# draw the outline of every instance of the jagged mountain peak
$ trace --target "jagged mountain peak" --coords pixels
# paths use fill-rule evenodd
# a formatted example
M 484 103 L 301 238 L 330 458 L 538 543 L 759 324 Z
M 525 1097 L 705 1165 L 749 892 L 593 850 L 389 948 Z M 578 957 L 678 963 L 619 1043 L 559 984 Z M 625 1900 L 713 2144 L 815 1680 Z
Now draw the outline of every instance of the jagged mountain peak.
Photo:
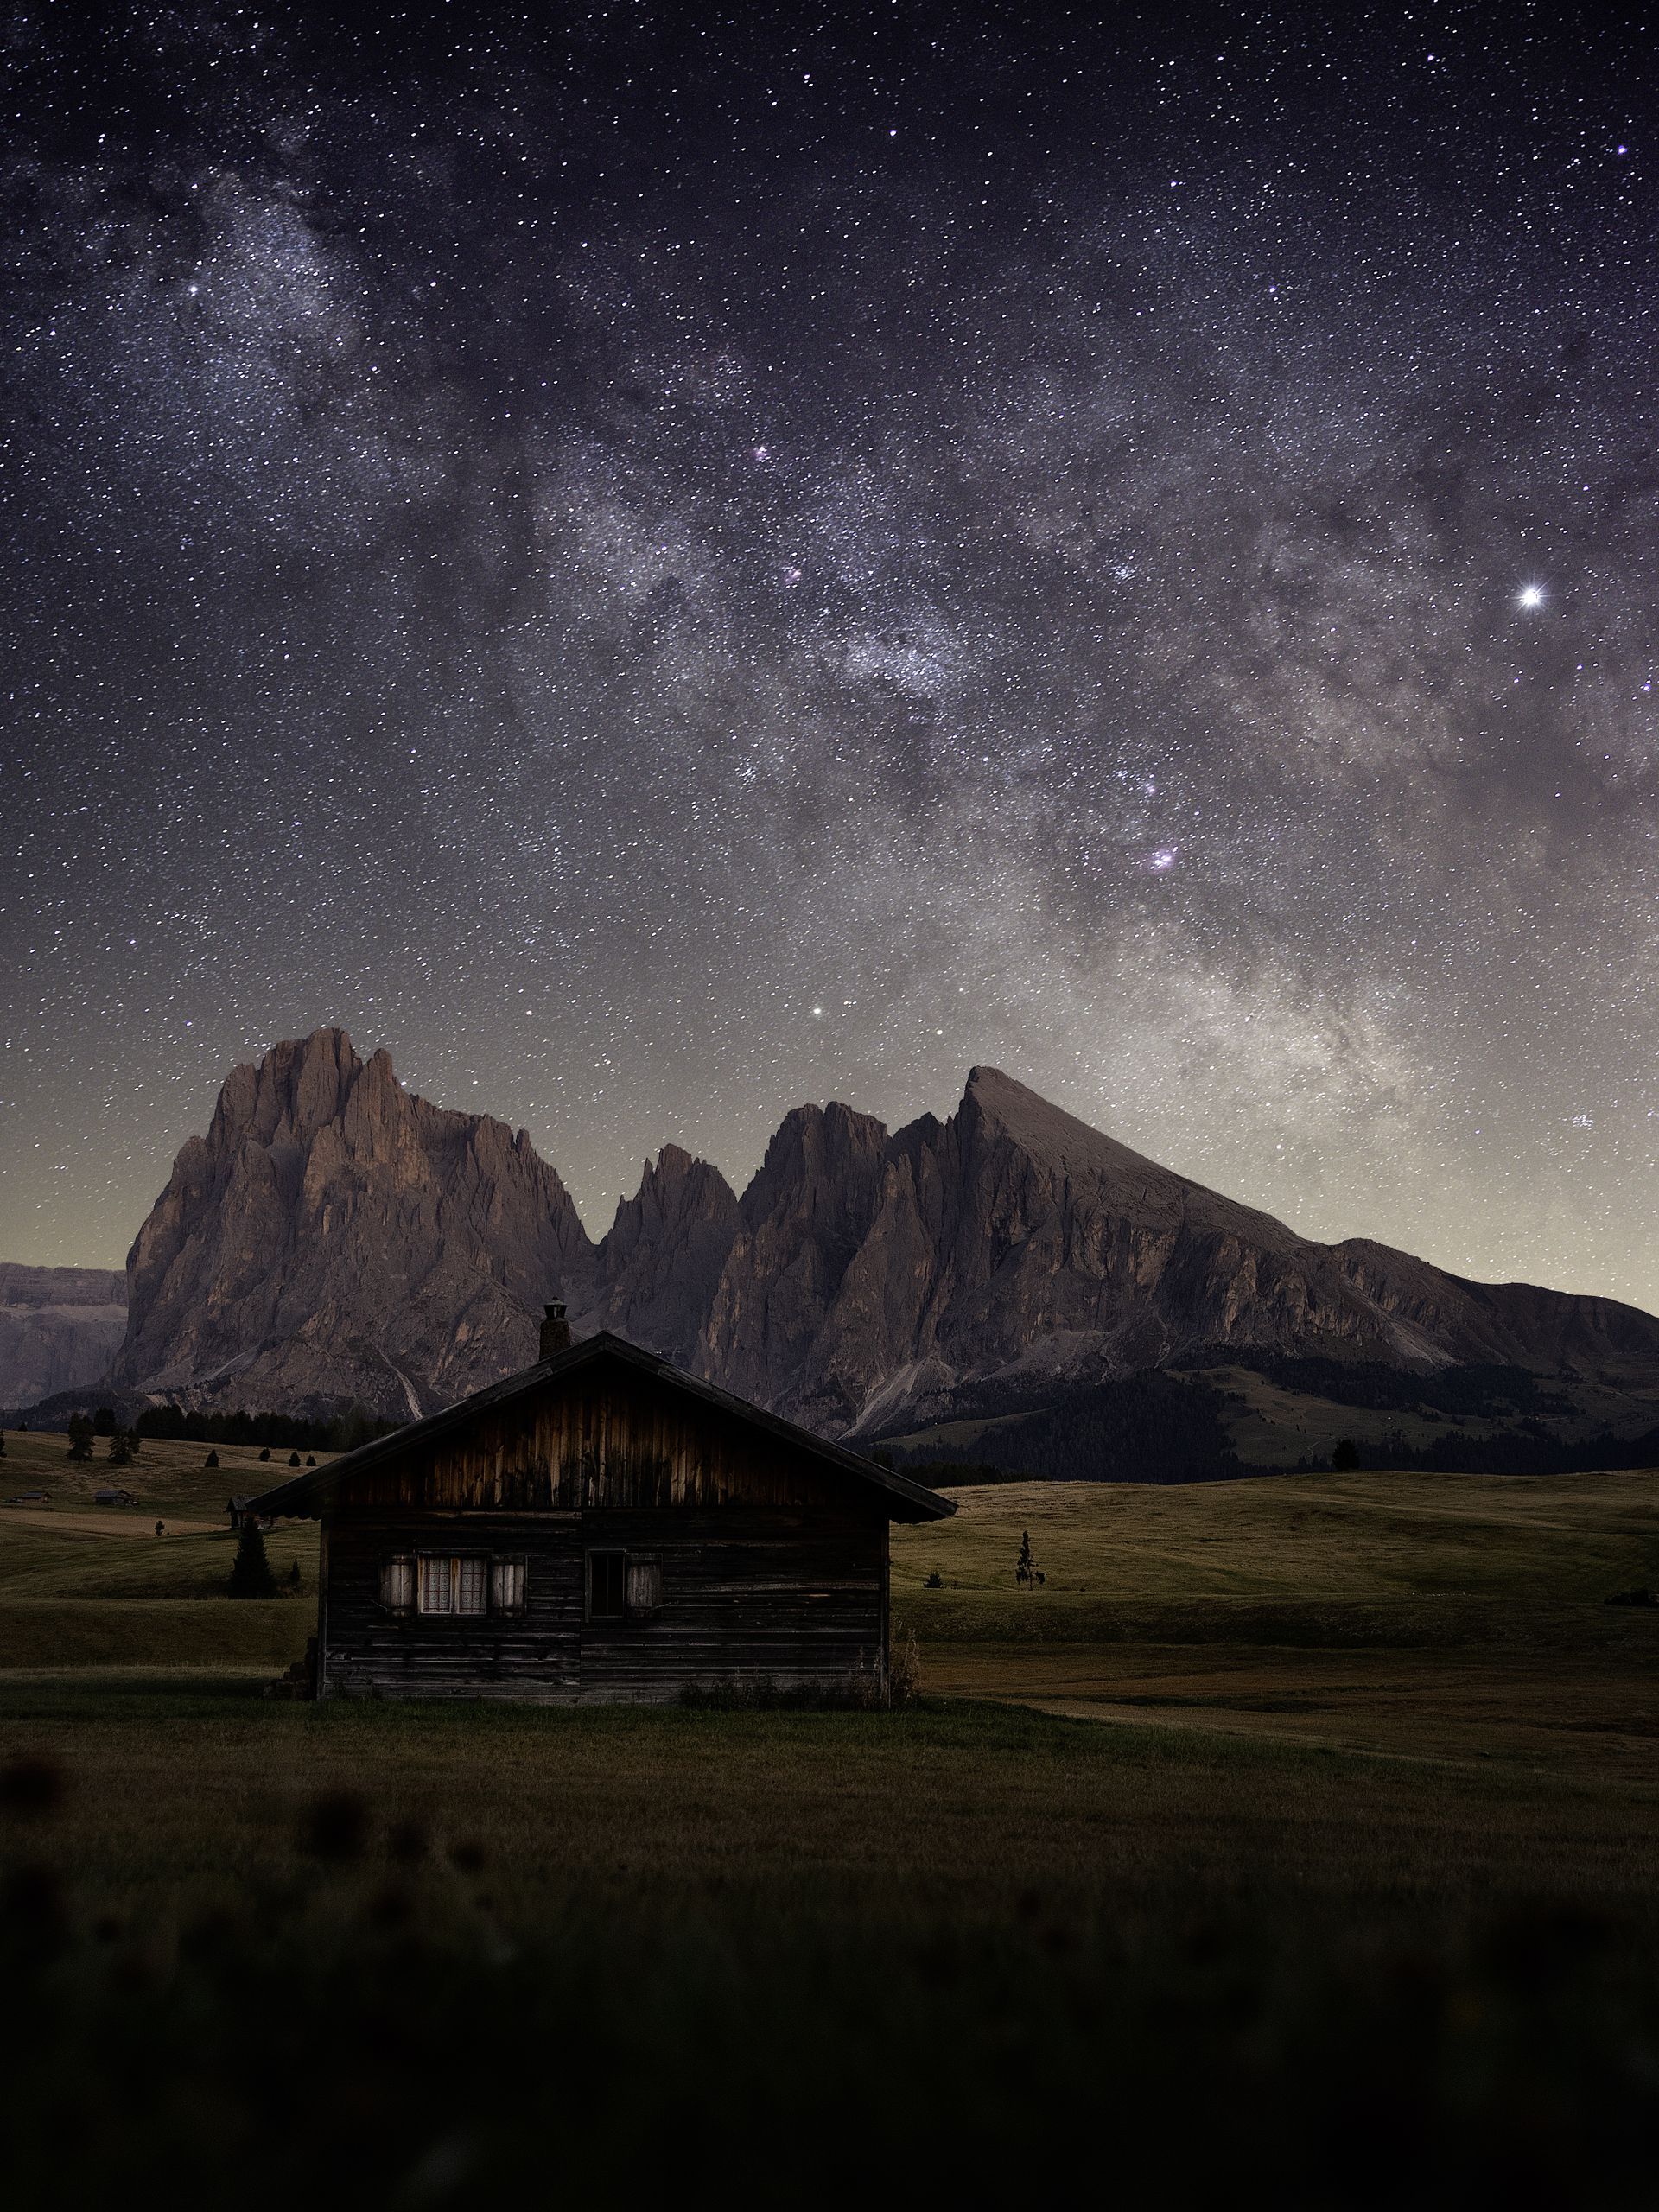
M 976 1065 L 949 1120 L 925 1114 L 899 1130 L 841 1102 L 797 1106 L 784 1117 L 741 1199 L 717 1168 L 677 1144 L 659 1149 L 595 1249 L 557 1174 L 504 1122 L 440 1109 L 403 1088 L 384 1049 L 362 1061 L 344 1029 L 323 1027 L 230 1075 L 207 1139 L 191 1139 L 132 1250 L 129 1329 L 112 1382 L 225 1403 L 302 1408 L 356 1396 L 392 1413 L 440 1404 L 529 1360 L 542 1300 L 564 1295 L 579 1331 L 607 1326 L 728 1388 L 830 1433 L 876 1433 L 949 1416 L 966 1402 L 1040 1402 L 1058 1390 L 1227 1345 L 1415 1365 L 1492 1360 L 1593 1370 L 1609 1362 L 1659 1375 L 1659 1323 L 1627 1307 L 1517 1286 L 1475 1285 L 1366 1239 L 1326 1247 L 1130 1149 L 998 1068 Z
M 740 1201 L 718 1168 L 671 1143 L 662 1147 L 655 1161 L 645 1161 L 638 1194 L 619 1203 L 612 1227 L 595 1253 L 589 1297 L 577 1317 L 582 1333 L 607 1327 L 684 1366 L 695 1357 L 698 1334 L 737 1230 Z
M 327 1027 L 274 1046 L 257 1063 L 236 1068 L 223 1085 L 207 1139 L 188 1141 L 128 1257 L 128 1329 L 111 1379 L 119 1387 L 249 1405 L 321 1405 L 354 1396 L 390 1413 L 432 1409 L 532 1358 L 542 1301 L 585 1287 L 594 1252 L 563 1182 L 520 1133 L 493 1117 L 443 1110 L 404 1090 L 384 1047 L 362 1061 L 344 1029 Z

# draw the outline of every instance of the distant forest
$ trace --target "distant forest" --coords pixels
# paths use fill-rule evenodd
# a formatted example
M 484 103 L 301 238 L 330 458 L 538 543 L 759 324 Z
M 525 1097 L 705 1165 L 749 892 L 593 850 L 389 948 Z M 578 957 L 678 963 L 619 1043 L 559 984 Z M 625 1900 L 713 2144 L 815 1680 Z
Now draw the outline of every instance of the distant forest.
M 134 1427 L 141 1438 L 235 1446 L 281 1446 L 303 1450 L 340 1452 L 392 1432 L 405 1424 L 373 1416 L 359 1407 L 321 1421 L 270 1412 L 194 1412 L 169 1404 L 141 1412 Z
M 1330 1471 L 1330 1455 L 1265 1465 L 1239 1460 L 1225 1426 L 1239 1398 L 1203 1381 L 1151 1370 L 1077 1393 L 1058 1405 L 985 1428 L 974 1439 L 972 1459 L 949 1446 L 887 1447 L 874 1455 L 948 1487 L 1028 1479 L 1173 1484 L 1283 1473 Z M 1625 1440 L 1605 1430 L 1583 1441 L 1564 1442 L 1538 1416 L 1573 1413 L 1573 1403 L 1526 1370 L 1499 1365 L 1454 1367 L 1427 1376 L 1357 1363 L 1226 1354 L 1225 1364 L 1247 1365 L 1285 1389 L 1327 1402 L 1374 1409 L 1440 1411 L 1452 1421 L 1506 1418 L 1516 1424 L 1493 1434 L 1470 1435 L 1453 1427 L 1417 1446 L 1398 1433 L 1347 1445 L 1341 1464 L 1370 1471 L 1554 1474 L 1659 1465 L 1659 1428 Z
M 898 1465 L 927 1471 L 938 1481 L 963 1483 L 1020 1478 L 1173 1483 L 1232 1478 L 1251 1471 L 1238 1460 L 1224 1428 L 1225 1399 L 1214 1387 L 1150 1370 L 1080 1392 L 1058 1405 L 984 1430 L 975 1440 L 976 1460 L 965 1463 L 950 1446 L 912 1447 L 892 1454 Z
M 1408 1445 L 1402 1438 L 1386 1437 L 1379 1442 L 1356 1444 L 1352 1465 L 1365 1470 L 1481 1473 L 1555 1474 L 1636 1469 L 1659 1465 L 1659 1427 L 1632 1439 L 1620 1439 L 1606 1429 L 1580 1442 L 1563 1442 L 1537 1421 L 1527 1421 L 1515 1429 L 1474 1438 L 1448 1430 L 1418 1448 Z M 1258 1471 L 1312 1471 L 1329 1469 L 1329 1458 L 1300 1461 L 1287 1468 Z

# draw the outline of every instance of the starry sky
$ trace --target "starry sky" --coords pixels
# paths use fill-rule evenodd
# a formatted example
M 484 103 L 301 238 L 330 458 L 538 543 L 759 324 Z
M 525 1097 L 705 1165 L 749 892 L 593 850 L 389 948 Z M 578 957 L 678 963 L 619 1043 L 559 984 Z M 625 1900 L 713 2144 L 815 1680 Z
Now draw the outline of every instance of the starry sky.
M 1656 786 L 1659 778 L 1655 41 L 1640 19 L 1517 5 L 1345 9 L 399 9 L 367 30 L 302 8 L 17 6 L 0 35 L 5 281 L 0 781 L 0 1257 L 115 1265 L 229 1067 L 281 1037 L 339 1022 L 427 1096 L 527 1126 L 597 1232 L 660 1142 L 681 1141 L 742 1181 L 790 1105 L 837 1096 L 893 1122 L 952 1107 L 971 1064 L 995 1063 L 1128 1143 L 1321 1236 L 1376 1236 L 1459 1270 L 1659 1302 Z

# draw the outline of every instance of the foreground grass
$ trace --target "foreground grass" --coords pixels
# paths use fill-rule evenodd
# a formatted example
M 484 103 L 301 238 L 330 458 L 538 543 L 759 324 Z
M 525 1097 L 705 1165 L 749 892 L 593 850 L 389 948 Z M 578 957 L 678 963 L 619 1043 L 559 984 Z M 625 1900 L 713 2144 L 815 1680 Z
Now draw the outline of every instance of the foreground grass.
M 9 2004 L 0 2017 L 13 2202 L 102 2202 L 154 2185 L 194 2202 L 264 2204 L 346 2192 L 368 2203 L 495 2202 L 503 2192 L 613 2191 L 623 2145 L 631 2190 L 704 2183 L 800 2197 L 1029 2186 L 1033 2150 L 1178 2202 L 1243 2185 L 1301 2202 L 1646 2202 L 1645 2136 L 1659 2113 L 1659 1922 L 1653 1899 L 1654 1789 L 1506 1769 L 1481 1773 L 1144 1728 L 1106 1730 L 1007 1708 L 942 1704 L 884 1715 L 270 1706 L 237 1680 L 13 1675 L 0 1689 L 10 1867 L 0 1909 Z
M 795 2197 L 982 2196 L 1078 2169 L 1095 2186 L 1178 2203 L 1262 2192 L 1281 2204 L 1646 2204 L 1659 2094 L 1659 1616 L 1605 1599 L 1659 1575 L 1654 1478 L 1621 1475 L 1554 1482 L 1366 1475 L 1166 1490 L 1041 1484 L 961 1492 L 952 1522 L 894 1532 L 894 1604 L 919 1630 L 931 1702 L 891 1715 L 277 1705 L 257 1690 L 313 1625 L 315 1529 L 274 1531 L 273 1563 L 302 1570 L 298 1599 L 232 1602 L 224 1528 L 102 1521 L 71 1488 L 44 1512 L 0 1511 L 0 2063 L 9 2108 L 0 2169 L 8 2202 L 104 2205 L 148 2188 L 193 2203 L 448 2205 L 702 2189 Z M 1011 1573 L 1022 1529 L 1048 1579 L 1028 1594 Z

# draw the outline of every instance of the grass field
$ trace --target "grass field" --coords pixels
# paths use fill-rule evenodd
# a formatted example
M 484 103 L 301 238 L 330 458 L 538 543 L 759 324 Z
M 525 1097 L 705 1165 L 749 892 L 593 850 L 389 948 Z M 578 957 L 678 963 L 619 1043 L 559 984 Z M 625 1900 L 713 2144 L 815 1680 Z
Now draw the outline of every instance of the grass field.
M 102 1518 L 69 1486 L 44 1510 L 0 1510 L 0 1885 L 2 2176 L 16 2202 L 105 2203 L 135 2189 L 263 2207 L 305 2196 L 414 2206 L 708 2185 L 806 2198 L 1052 2187 L 1080 2160 L 1092 2186 L 1185 2203 L 1245 2190 L 1306 2204 L 1647 2203 L 1659 2095 L 1659 1614 L 1606 1599 L 1659 1577 L 1659 1484 L 1643 1474 L 1544 1480 L 1347 1475 L 1166 1489 L 1025 1484 L 961 1492 L 953 1522 L 894 1531 L 894 1607 L 920 1636 L 927 1695 L 893 1714 L 274 1705 L 258 1683 L 309 1629 L 315 1533 L 275 1531 L 273 1558 L 301 1562 L 302 1597 L 243 1605 L 220 1595 L 232 1551 L 181 1447 L 157 1447 L 143 1518 Z M 1012 1578 L 1022 1529 L 1047 1580 L 1029 1595 Z M 163 1499 L 181 1533 L 146 1535 Z

